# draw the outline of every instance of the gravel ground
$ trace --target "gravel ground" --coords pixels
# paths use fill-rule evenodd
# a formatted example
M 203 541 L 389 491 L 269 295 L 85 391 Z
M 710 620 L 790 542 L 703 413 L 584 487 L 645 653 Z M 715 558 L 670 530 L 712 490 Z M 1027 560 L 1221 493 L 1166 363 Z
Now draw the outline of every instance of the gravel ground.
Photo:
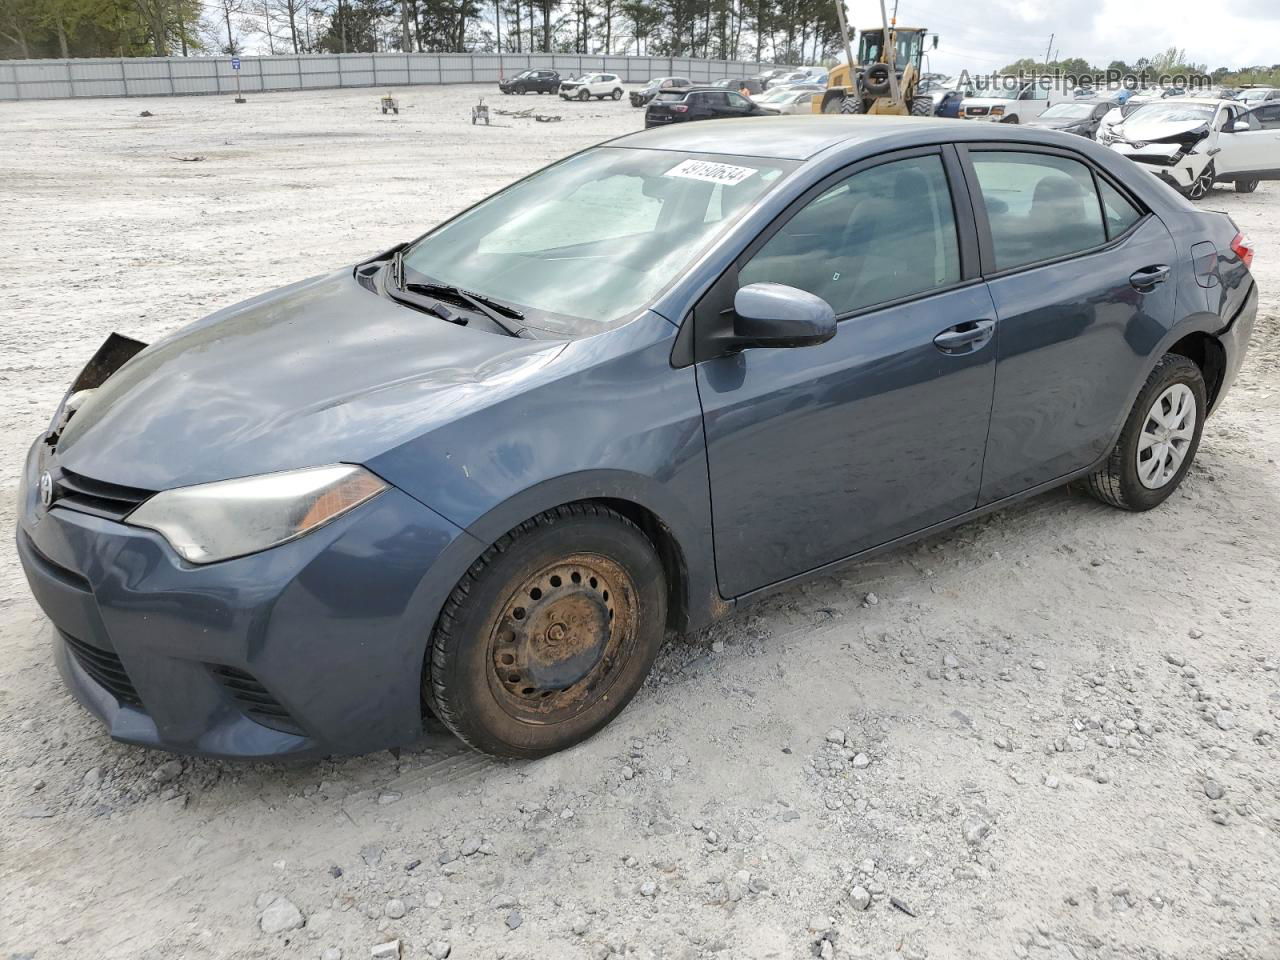
M 606 958 L 1003 957 L 1068 958 L 1280 957 L 1279 566 L 1280 350 L 1280 183 L 1246 197 L 1218 190 L 1207 205 L 1228 210 L 1257 240 L 1262 307 L 1250 358 L 1182 488 L 1157 512 L 1129 515 L 1061 490 L 779 595 L 696 636 L 673 638 L 635 704 L 595 740 L 540 763 L 493 762 L 434 735 L 408 750 L 299 766 L 241 765 L 170 757 L 112 743 L 62 689 L 49 655 L 50 629 L 28 593 L 8 536 L 0 552 L 0 957 L 303 957 Z M 224 304 L 364 257 L 428 226 L 517 176 L 579 147 L 641 126 L 641 113 L 622 104 L 491 97 L 491 105 L 561 114 L 559 124 L 496 116 L 487 130 L 468 122 L 478 88 L 406 90 L 400 117 L 382 117 L 374 90 L 251 97 L 25 103 L 0 106 L 0 250 L 0 526 L 10 530 L 21 458 L 78 368 L 112 329 L 149 341 Z

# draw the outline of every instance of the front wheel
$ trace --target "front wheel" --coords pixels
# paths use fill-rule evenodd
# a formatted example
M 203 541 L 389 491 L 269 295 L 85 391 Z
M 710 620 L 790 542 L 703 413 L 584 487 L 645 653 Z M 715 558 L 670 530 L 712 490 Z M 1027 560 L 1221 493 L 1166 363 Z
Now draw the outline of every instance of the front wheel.
M 1200 200 L 1207 196 L 1211 191 L 1216 178 L 1214 162 L 1210 160 L 1201 173 L 1191 184 L 1182 190 L 1183 195 L 1188 199 L 1194 201 Z
M 591 95 L 589 91 L 584 89 L 579 92 L 578 97 L 580 101 L 585 101 L 589 100 Z
M 932 116 L 934 109 L 932 98 L 925 96 L 919 96 L 912 99 L 910 106 L 910 114 L 913 116 Z
M 478 750 L 502 756 L 532 758 L 558 751 L 588 738 L 610 722 L 638 692 L 661 645 L 665 624 L 667 599 L 663 571 L 653 546 L 635 524 L 604 506 L 586 503 L 559 507 L 533 518 L 499 539 L 473 564 L 448 598 L 432 634 L 424 680 L 425 698 L 437 717 L 464 742 Z
M 1205 383 L 1199 366 L 1182 355 L 1166 354 L 1155 366 L 1139 394 L 1116 444 L 1104 465 L 1087 479 L 1087 488 L 1094 497 L 1113 506 L 1132 511 L 1148 510 L 1163 502 L 1181 483 L 1196 454 L 1208 408 Z
M 1234 181 L 1235 192 L 1245 194 L 1254 192 L 1257 188 L 1260 181 L 1257 179 L 1238 179 Z

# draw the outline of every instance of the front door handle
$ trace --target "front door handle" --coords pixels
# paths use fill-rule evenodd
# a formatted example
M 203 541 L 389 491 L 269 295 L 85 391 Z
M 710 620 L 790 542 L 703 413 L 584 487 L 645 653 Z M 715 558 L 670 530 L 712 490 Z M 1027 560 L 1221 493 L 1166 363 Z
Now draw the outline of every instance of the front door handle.
M 982 347 L 994 334 L 995 320 L 984 319 L 975 321 L 967 321 L 947 328 L 936 335 L 933 341 L 938 348 L 945 353 L 954 354 L 971 353 Z
M 1170 266 L 1161 264 L 1145 267 L 1131 274 L 1129 279 L 1132 286 L 1137 290 L 1144 292 L 1148 291 L 1158 284 L 1167 280 L 1170 274 Z

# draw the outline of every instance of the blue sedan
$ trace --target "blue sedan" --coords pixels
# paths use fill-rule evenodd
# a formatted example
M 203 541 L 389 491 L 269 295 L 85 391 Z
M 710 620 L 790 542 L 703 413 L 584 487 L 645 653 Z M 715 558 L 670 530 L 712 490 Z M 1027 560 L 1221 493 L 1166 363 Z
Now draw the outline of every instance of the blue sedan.
M 1051 131 L 912 118 L 784 117 L 688 125 L 636 134 L 578 153 L 510 186 L 422 236 L 363 262 L 234 305 L 150 346 L 114 334 L 85 368 L 30 451 L 19 492 L 17 546 L 33 593 L 56 628 L 52 654 L 70 690 L 120 741 L 182 752 L 240 757 L 354 753 L 413 742 L 432 713 L 468 745 L 496 754 L 534 758 L 584 739 L 615 718 L 640 688 L 667 630 L 694 630 L 773 590 L 1073 480 L 1105 502 L 1130 511 L 1157 507 L 1186 477 L 1207 416 L 1221 403 L 1244 357 L 1257 304 L 1249 242 L 1224 214 L 1195 210 L 1157 179 L 1101 145 Z

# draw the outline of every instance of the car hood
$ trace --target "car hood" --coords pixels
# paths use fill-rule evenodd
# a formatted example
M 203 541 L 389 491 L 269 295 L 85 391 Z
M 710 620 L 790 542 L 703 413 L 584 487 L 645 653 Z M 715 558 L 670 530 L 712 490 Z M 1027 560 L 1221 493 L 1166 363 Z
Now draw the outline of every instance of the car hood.
M 550 364 L 568 341 L 522 339 L 468 329 L 393 302 L 362 287 L 349 269 L 290 286 L 216 313 L 145 349 L 117 371 L 86 400 L 67 425 L 56 447 L 62 467 L 98 480 L 151 490 L 336 462 L 363 462 L 456 416 L 519 392 L 527 377 Z
M 1187 120 L 1144 120 L 1131 116 L 1117 127 L 1113 128 L 1113 132 L 1133 142 L 1144 142 L 1174 140 L 1182 141 L 1199 139 L 1208 133 L 1208 121 L 1203 119 Z

